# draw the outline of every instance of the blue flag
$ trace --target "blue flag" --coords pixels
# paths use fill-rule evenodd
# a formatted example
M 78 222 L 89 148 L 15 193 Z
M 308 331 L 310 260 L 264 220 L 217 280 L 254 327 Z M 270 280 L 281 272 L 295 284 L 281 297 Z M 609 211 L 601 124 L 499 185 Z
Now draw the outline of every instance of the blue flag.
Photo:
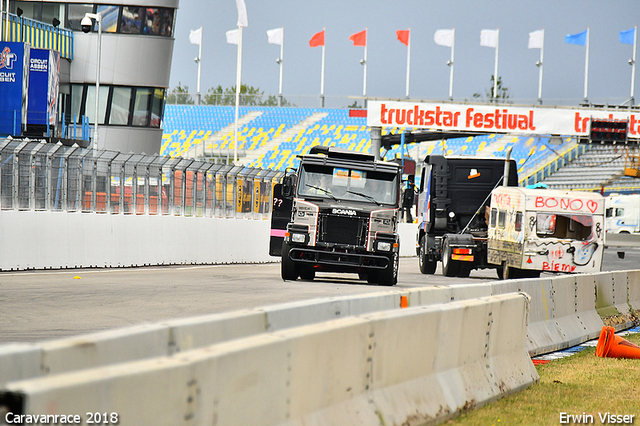
M 620 32 L 619 35 L 619 39 L 621 43 L 625 44 L 629 44 L 633 45 L 634 44 L 635 34 L 635 28 L 629 30 Z
M 584 31 L 580 33 L 571 35 L 572 34 L 566 35 L 565 39 L 565 43 L 570 44 L 574 44 L 579 45 L 586 46 L 587 32 L 587 30 Z

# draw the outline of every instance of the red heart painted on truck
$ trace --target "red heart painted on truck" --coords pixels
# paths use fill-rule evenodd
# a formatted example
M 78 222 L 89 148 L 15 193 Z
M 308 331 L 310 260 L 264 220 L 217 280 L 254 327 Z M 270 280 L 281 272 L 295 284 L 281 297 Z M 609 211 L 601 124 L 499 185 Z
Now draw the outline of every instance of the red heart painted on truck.
M 598 207 L 598 203 L 596 201 L 590 200 L 586 203 L 588 209 L 593 213 L 595 213 Z

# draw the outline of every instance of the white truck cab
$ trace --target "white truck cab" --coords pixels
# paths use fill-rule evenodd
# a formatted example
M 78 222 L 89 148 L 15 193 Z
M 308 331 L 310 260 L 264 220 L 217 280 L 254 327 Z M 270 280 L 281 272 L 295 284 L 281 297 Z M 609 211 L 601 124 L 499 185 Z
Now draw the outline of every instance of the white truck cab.
M 606 232 L 615 234 L 626 233 L 640 233 L 640 194 L 622 195 L 609 195 L 605 200 L 605 226 Z

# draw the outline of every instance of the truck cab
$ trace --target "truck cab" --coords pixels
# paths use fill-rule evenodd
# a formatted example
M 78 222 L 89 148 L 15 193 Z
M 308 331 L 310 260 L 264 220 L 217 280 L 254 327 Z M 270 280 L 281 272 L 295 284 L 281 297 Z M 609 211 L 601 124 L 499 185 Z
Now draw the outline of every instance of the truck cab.
M 447 157 L 440 155 L 429 155 L 423 160 L 418 199 L 418 228 L 416 236 L 416 247 L 420 271 L 424 274 L 435 274 L 437 262 L 441 261 L 443 275 L 451 277 L 468 277 L 472 269 L 497 268 L 497 266 L 487 262 L 487 225 L 486 210 L 489 205 L 491 191 L 503 183 L 505 176 L 508 186 L 517 186 L 517 171 L 515 161 L 509 159 L 466 157 Z
M 395 285 L 397 281 L 399 254 L 398 217 L 400 193 L 400 169 L 397 164 L 375 160 L 375 156 L 329 147 L 312 147 L 309 154 L 300 156 L 300 164 L 295 173 L 286 175 L 282 184 L 276 185 L 272 223 L 270 255 L 281 256 L 281 275 L 283 280 L 314 279 L 316 272 L 346 272 L 357 273 L 361 279 L 382 285 Z

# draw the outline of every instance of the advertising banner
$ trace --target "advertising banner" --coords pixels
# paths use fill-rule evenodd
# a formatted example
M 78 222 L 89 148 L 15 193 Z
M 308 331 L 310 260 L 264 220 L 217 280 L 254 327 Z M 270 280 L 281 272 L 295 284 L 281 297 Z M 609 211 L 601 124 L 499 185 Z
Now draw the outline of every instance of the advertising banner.
M 57 120 L 59 76 L 59 64 L 60 56 L 58 52 L 50 50 L 32 48 L 31 51 L 29 65 L 29 101 L 27 119 L 28 125 L 39 125 L 43 126 L 56 124 Z
M 616 111 L 545 107 L 529 107 L 502 105 L 408 102 L 384 101 L 368 101 L 367 126 L 393 128 L 408 128 L 447 131 L 462 131 L 532 135 L 589 136 L 591 119 L 628 120 L 628 138 L 640 138 L 640 114 L 629 111 L 620 112 Z
M 15 42 L 0 42 L 0 136 L 12 135 L 13 136 L 21 136 L 27 122 L 28 90 L 30 47 L 28 44 Z

